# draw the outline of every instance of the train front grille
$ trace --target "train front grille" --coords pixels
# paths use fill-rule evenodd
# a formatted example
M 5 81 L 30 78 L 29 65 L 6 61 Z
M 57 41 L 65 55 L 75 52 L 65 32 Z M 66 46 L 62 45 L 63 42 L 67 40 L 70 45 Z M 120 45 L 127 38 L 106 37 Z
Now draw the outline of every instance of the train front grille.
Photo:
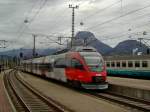
M 104 81 L 103 77 L 99 76 L 96 76 L 92 77 L 92 82 L 95 83 L 104 82 Z

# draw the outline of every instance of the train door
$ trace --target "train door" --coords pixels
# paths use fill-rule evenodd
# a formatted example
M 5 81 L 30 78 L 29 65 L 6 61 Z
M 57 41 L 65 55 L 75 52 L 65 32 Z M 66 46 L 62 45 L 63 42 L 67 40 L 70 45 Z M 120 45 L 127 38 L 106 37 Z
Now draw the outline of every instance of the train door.
M 71 59 L 71 66 L 66 68 L 66 73 L 69 79 L 72 80 L 79 80 L 79 78 L 83 77 L 83 75 L 85 71 L 83 64 L 78 60 L 76 59 Z
M 66 63 L 64 58 L 61 58 L 57 59 L 54 63 L 54 72 L 53 70 L 55 78 L 55 79 L 60 80 L 66 82 L 66 77 L 65 73 Z

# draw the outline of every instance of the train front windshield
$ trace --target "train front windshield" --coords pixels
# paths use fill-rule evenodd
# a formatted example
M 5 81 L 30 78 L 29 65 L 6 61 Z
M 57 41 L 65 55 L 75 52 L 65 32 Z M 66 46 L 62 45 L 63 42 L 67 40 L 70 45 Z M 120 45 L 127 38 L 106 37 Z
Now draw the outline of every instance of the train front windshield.
M 104 63 L 102 58 L 98 56 L 99 57 L 93 56 L 84 56 L 85 61 L 91 71 L 95 72 L 99 72 L 103 71 L 103 65 Z
M 97 52 L 80 52 L 81 56 L 84 58 L 85 62 L 90 70 L 91 71 L 95 72 L 99 72 L 103 71 L 104 66 L 104 62 L 102 56 Z

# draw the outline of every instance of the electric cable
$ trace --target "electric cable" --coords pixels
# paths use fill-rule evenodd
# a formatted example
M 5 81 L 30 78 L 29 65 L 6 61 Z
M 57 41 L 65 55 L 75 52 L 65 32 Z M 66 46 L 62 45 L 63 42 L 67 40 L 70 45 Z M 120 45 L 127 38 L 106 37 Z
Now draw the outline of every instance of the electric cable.
M 150 7 L 150 4 L 147 5 L 147 6 L 140 8 L 139 8 L 135 10 L 133 10 L 124 14 L 121 15 L 113 18 L 109 20 L 105 21 L 104 22 L 91 27 L 87 28 L 87 30 L 95 28 L 101 26 L 105 24 L 107 24 L 113 21 L 117 20 L 121 18 L 129 15 L 137 12 Z

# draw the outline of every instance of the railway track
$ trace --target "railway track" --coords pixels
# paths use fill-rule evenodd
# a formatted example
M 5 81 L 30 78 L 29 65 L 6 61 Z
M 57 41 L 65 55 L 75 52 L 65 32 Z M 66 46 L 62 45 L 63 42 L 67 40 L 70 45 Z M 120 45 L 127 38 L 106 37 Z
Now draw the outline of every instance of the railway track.
M 110 93 L 106 91 L 107 92 L 99 92 L 93 91 L 95 92 L 87 91 L 83 92 L 82 90 L 78 90 L 71 87 L 65 84 L 64 83 L 63 86 L 64 86 L 73 90 L 80 92 L 80 93 L 88 95 L 96 98 L 100 98 L 110 101 L 120 104 L 124 105 L 125 106 L 130 107 L 134 109 L 134 108 L 140 110 L 144 111 L 145 112 L 150 112 L 150 102 L 148 101 L 143 100 L 139 99 L 137 99 L 133 98 L 120 95 L 114 94 L 115 93 Z M 61 85 L 63 84 L 58 82 L 57 82 L 54 81 L 54 83 L 60 84 Z
M 70 110 L 62 107 L 62 105 L 59 105 L 54 101 L 47 98 L 43 95 L 27 84 L 19 77 L 16 71 L 12 71 L 7 74 L 5 74 L 4 79 L 4 83 L 7 91 L 15 107 L 16 111 L 21 112 L 70 112 Z
M 137 109 L 145 112 L 150 112 L 150 102 L 148 101 L 143 100 L 139 99 L 137 99 L 133 98 L 120 95 L 115 94 L 113 93 L 107 92 L 103 93 L 95 92 L 89 92 L 87 93 L 91 93 L 89 94 L 95 97 L 100 98 L 111 101 L 117 103 L 122 104 L 122 105 Z

